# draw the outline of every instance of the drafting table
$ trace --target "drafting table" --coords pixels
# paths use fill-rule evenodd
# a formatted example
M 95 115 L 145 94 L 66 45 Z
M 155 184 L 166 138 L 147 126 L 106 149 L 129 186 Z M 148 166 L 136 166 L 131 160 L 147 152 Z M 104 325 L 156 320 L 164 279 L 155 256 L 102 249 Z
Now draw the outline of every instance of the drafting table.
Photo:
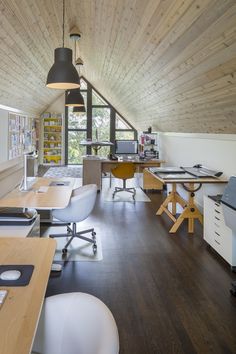
M 172 184 L 172 190 L 161 205 L 157 211 L 156 215 L 160 215 L 164 212 L 174 223 L 169 232 L 174 233 L 178 230 L 180 226 L 185 219 L 188 221 L 188 232 L 193 234 L 194 230 L 194 220 L 198 219 L 202 225 L 203 221 L 203 217 L 201 213 L 197 207 L 194 200 L 195 193 L 201 188 L 202 184 L 223 183 L 227 183 L 228 179 L 209 177 L 197 178 L 187 173 L 173 174 L 162 174 L 158 175 L 150 171 L 146 171 L 146 173 L 151 175 L 153 179 L 157 179 L 158 183 L 168 184 Z M 177 184 L 181 184 L 188 193 L 188 201 L 184 200 L 177 192 Z M 183 209 L 182 213 L 176 218 L 176 204 L 180 204 Z M 172 212 L 168 211 L 168 206 L 169 202 L 172 206 Z

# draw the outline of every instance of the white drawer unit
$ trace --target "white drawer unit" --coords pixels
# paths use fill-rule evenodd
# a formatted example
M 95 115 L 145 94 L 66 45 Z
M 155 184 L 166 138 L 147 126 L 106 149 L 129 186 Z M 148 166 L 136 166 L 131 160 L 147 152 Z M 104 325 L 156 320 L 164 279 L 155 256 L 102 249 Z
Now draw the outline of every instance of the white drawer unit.
M 231 229 L 226 226 L 225 223 L 221 204 L 205 196 L 204 199 L 204 238 L 206 242 L 226 260 L 232 267 L 236 267 L 236 239 L 233 234 Z

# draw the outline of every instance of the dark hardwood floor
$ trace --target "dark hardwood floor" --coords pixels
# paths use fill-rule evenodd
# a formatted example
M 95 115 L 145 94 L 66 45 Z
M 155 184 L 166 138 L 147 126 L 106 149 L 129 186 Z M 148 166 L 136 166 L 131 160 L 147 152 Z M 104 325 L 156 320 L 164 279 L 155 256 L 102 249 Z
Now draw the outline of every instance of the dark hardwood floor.
M 104 202 L 98 193 L 96 208 L 91 216 L 85 221 L 83 226 L 93 225 L 102 238 L 103 260 L 99 262 L 71 262 L 65 263 L 62 273 L 59 277 L 51 277 L 48 285 L 47 296 L 65 292 L 81 291 L 97 296 L 111 309 L 118 326 L 120 341 L 121 354 L 133 354 L 160 353 L 169 354 L 184 353 L 188 354 L 197 353 L 205 354 L 210 353 L 236 353 L 236 297 L 232 297 L 229 292 L 230 284 L 236 275 L 230 271 L 230 267 L 211 250 L 207 248 L 202 236 L 202 228 L 199 224 L 194 235 L 188 235 L 186 225 L 182 225 L 179 232 L 173 235 L 168 233 L 171 223 L 166 216 L 157 217 L 155 213 L 161 201 L 162 196 L 158 193 L 148 193 L 153 202 L 149 203 L 135 202 L 137 203 Z

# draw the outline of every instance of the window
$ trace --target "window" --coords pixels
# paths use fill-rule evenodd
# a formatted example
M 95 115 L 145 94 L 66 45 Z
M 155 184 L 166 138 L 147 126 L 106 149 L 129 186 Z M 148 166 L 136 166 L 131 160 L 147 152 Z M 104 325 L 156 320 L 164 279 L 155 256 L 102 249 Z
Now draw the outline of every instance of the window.
M 137 139 L 137 133 L 120 115 L 116 113 L 115 130 L 115 139 L 118 140 L 133 140 Z
M 71 107 L 69 107 L 68 112 L 68 128 L 69 130 L 74 129 L 87 129 L 87 115 L 85 111 L 85 113 L 81 113 L 77 114 L 78 113 L 73 113 L 73 108 Z
M 115 109 L 112 105 L 105 101 L 86 79 L 82 78 L 80 80 L 80 89 L 85 101 L 86 111 L 85 113 L 81 113 L 75 114 L 72 107 L 68 107 L 66 110 L 67 123 L 66 130 L 66 152 L 65 161 L 69 164 L 81 164 L 84 155 L 93 153 L 91 147 L 87 147 L 80 145 L 81 141 L 89 139 L 103 141 L 109 141 L 113 143 L 117 140 L 133 140 L 137 139 L 137 132 Z M 105 146 L 98 150 L 98 155 L 103 156 L 107 156 L 110 152 L 115 153 L 115 146 Z
M 92 95 L 92 105 L 107 105 L 107 103 L 97 94 L 95 90 L 93 90 Z
M 117 114 L 116 115 L 116 129 L 130 129 L 130 126 Z
M 110 108 L 93 108 L 92 111 L 92 139 L 94 140 L 98 139 L 100 141 L 110 141 Z
M 84 79 L 82 77 L 80 80 L 80 90 L 87 90 L 87 85 L 86 81 L 82 80 Z
M 82 158 L 85 154 L 86 156 L 86 148 L 85 146 L 81 146 L 80 143 L 82 140 L 86 140 L 86 131 L 69 131 L 68 134 L 68 164 L 81 164 L 82 162 Z
M 134 132 L 132 131 L 116 131 L 116 140 L 135 140 Z
M 92 109 L 92 140 L 97 141 L 95 140 L 102 141 L 110 141 L 110 108 L 97 108 L 97 107 Z M 105 146 L 98 150 L 98 155 L 103 156 L 107 156 L 110 152 L 110 148 L 109 146 L 107 147 Z

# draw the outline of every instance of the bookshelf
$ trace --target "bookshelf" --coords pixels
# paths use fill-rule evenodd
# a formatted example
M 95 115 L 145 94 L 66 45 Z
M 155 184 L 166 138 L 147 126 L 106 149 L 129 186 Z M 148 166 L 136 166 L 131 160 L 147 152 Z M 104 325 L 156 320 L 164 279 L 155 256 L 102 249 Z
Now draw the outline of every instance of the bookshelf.
M 43 161 L 42 161 L 44 165 L 62 165 L 64 161 L 63 160 L 63 115 L 58 113 L 45 113 L 42 115 L 43 129 L 43 145 L 42 149 L 43 153 Z
M 149 133 L 143 132 L 140 137 L 140 141 L 139 139 L 140 145 L 140 150 L 144 155 L 146 157 L 155 158 L 159 158 L 158 139 L 158 133 L 154 132 L 153 133 Z

